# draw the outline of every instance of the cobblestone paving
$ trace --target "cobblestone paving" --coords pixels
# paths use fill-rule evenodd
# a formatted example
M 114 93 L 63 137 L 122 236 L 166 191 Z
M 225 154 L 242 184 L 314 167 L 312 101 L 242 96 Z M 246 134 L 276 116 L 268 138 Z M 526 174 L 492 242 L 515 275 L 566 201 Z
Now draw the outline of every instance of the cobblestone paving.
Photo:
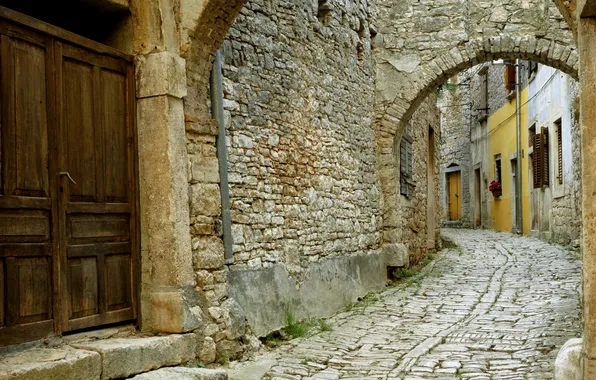
M 338 314 L 328 320 L 334 330 L 295 341 L 274 351 L 275 363 L 263 378 L 280 379 L 552 379 L 553 364 L 558 350 L 568 339 L 580 336 L 579 306 L 580 260 L 578 255 L 534 239 L 489 231 L 443 230 L 443 234 L 455 241 L 461 248 L 446 250 L 427 270 L 426 274 L 405 284 L 388 290 L 378 296 L 379 301 Z

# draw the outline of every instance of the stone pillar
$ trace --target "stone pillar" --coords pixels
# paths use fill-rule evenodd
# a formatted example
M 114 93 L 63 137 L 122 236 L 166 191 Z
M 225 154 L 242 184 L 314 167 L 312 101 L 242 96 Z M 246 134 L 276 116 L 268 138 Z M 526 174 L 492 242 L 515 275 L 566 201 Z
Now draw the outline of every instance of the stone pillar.
M 596 173 L 594 169 L 596 165 L 596 106 L 596 63 L 592 57 L 596 49 L 596 18 L 582 12 L 578 12 L 579 16 L 578 29 L 578 42 L 580 54 L 580 113 L 582 152 L 582 198 L 583 220 L 583 302 L 584 324 L 584 347 L 583 352 L 584 366 L 584 379 L 596 379 L 596 196 Z M 586 3 L 593 3 L 590 0 Z
M 187 92 L 185 60 L 175 54 L 166 51 L 136 56 L 137 117 L 141 229 L 141 326 L 143 330 L 173 333 L 187 332 L 196 328 L 201 324 L 201 314 L 196 297 L 190 236 L 188 182 L 187 173 L 188 158 L 186 144 L 183 98 Z

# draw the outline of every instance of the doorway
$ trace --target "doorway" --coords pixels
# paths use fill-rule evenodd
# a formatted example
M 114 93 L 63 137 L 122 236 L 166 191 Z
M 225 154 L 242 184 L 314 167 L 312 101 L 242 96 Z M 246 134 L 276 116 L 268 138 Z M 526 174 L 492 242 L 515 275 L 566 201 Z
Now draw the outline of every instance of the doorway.
M 137 224 L 136 219 L 136 144 L 133 69 L 132 58 L 112 49 L 7 9 L 0 7 L 0 104 L 2 109 L 0 135 L 0 346 L 39 339 L 50 335 L 136 319 Z
M 482 222 L 481 197 L 482 192 L 481 185 L 481 173 L 479 167 L 473 172 L 475 173 L 474 178 L 475 178 L 474 182 L 475 186 L 475 226 L 478 228 L 482 226 Z
M 446 179 L 448 192 L 447 196 L 448 204 L 448 217 L 449 221 L 457 221 L 461 220 L 462 213 L 461 208 L 461 171 L 456 171 L 448 173 Z

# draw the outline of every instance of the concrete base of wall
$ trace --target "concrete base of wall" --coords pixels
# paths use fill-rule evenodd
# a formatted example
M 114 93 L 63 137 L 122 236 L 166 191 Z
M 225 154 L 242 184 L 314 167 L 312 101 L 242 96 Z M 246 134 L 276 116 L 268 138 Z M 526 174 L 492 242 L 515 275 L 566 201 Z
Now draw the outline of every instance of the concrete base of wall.
M 270 268 L 250 271 L 229 271 L 228 278 L 230 297 L 234 298 L 244 311 L 254 334 L 262 337 L 285 326 L 287 321 L 287 310 L 290 309 L 295 319 L 318 318 L 327 317 L 340 310 L 348 303 L 371 292 L 383 289 L 386 283 L 386 269 L 383 255 L 379 253 L 375 254 L 335 258 L 311 264 L 304 281 L 298 283 L 280 263 Z

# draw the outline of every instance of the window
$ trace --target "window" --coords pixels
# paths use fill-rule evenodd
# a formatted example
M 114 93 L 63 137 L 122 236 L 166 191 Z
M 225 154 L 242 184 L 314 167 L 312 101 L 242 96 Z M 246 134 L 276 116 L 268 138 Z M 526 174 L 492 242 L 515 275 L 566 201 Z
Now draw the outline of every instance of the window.
M 413 171 L 413 153 L 412 149 L 413 137 L 413 126 L 411 120 L 407 126 L 405 132 L 400 141 L 400 193 L 408 198 L 412 197 L 414 192 Z
M 486 120 L 488 115 L 488 81 L 487 74 L 488 68 L 481 70 L 479 75 L 480 85 L 480 90 L 479 88 L 480 96 L 480 101 L 478 110 L 479 112 L 479 122 Z
M 533 168 L 533 187 L 536 188 L 549 187 L 549 155 L 548 132 L 548 128 L 541 128 L 540 133 L 534 134 L 533 141 L 532 170 Z
M 330 25 L 331 19 L 331 14 L 332 16 L 331 8 L 328 1 L 326 0 L 319 0 L 318 3 L 318 8 L 317 17 L 322 24 L 326 26 Z
M 533 147 L 534 145 L 534 140 L 536 133 L 536 125 L 535 123 L 531 125 L 529 129 L 529 147 Z
M 501 154 L 498 154 L 494 156 L 494 180 L 500 183 L 502 183 L 502 177 L 501 158 Z
M 528 80 L 532 80 L 534 78 L 538 71 L 538 63 L 532 62 L 528 62 Z
M 516 90 L 516 66 L 513 64 L 509 64 L 505 66 L 504 78 L 506 93 L 508 95 Z
M 557 137 L 557 180 L 559 185 L 563 185 L 563 151 L 562 132 L 562 128 L 561 119 L 558 119 L 555 123 L 555 129 Z

